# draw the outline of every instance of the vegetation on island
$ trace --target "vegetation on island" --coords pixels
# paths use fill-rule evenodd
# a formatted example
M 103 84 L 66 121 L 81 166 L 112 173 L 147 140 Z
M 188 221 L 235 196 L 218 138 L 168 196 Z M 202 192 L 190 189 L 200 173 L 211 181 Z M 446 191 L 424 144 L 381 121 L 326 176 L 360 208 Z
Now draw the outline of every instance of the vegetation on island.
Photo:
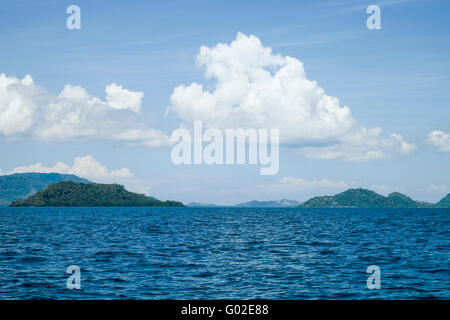
M 78 183 L 71 181 L 55 183 L 50 185 L 45 189 L 23 200 L 18 200 L 11 203 L 10 206 L 15 207 L 31 206 L 40 207 L 181 207 L 185 206 L 181 202 L 173 201 L 162 201 L 140 194 L 127 191 L 122 185 L 114 184 Z

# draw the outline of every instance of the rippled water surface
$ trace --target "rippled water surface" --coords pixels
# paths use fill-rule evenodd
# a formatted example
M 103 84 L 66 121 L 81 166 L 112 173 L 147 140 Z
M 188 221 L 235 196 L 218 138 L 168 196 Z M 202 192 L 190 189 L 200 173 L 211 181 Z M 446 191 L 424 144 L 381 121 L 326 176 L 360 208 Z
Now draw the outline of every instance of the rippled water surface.
M 450 280 L 449 231 L 450 209 L 320 209 L 192 208 L 0 208 L 0 299 L 243 299 L 365 299 L 369 298 L 398 299 L 450 298 Z M 378 265 L 381 269 L 381 290 L 368 290 L 366 284 L 368 276 L 366 270 L 369 265 Z M 81 269 L 81 290 L 68 290 L 66 267 L 77 264 Z

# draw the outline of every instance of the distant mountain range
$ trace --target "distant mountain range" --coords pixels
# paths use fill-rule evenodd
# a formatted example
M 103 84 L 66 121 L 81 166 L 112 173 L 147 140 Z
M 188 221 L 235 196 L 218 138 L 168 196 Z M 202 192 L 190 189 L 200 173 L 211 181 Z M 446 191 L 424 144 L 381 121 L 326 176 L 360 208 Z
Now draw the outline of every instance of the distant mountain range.
M 294 200 L 284 199 L 280 200 L 268 201 L 259 201 L 255 200 L 248 202 L 237 204 L 234 206 L 239 207 L 294 207 L 299 205 L 300 203 Z
M 23 199 L 44 189 L 49 185 L 53 183 L 57 183 L 63 181 L 71 181 L 83 183 L 91 183 L 90 181 L 73 175 L 53 173 L 18 173 L 15 174 L 0 176 L 0 206 L 7 206 L 13 201 Z
M 274 207 L 294 207 L 299 205 L 300 203 L 294 200 L 284 199 L 280 200 L 266 201 L 261 201 L 255 200 L 243 203 L 240 203 L 235 205 L 231 205 L 221 206 L 210 203 L 192 202 L 187 204 L 187 207 L 258 207 L 262 208 L 267 207 L 267 208 Z
M 216 205 L 214 204 L 208 203 L 192 202 L 187 204 L 187 207 L 216 207 Z
M 10 206 L 15 207 L 27 206 L 42 207 L 164 207 L 181 207 L 185 206 L 181 202 L 171 201 L 162 201 L 148 197 L 142 194 L 133 193 L 126 190 L 122 185 L 114 184 L 78 183 L 71 181 L 64 181 L 49 185 L 47 188 L 23 200 L 18 200 L 11 203 Z

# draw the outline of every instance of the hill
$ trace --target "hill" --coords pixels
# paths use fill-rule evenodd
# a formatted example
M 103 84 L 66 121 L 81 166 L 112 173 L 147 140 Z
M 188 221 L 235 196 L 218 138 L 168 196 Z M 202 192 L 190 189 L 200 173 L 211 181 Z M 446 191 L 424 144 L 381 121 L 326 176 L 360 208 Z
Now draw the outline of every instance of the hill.
M 53 173 L 17 173 L 15 174 L 0 176 L 0 206 L 7 206 L 13 201 L 23 199 L 44 189 L 50 184 L 65 181 L 71 181 L 83 183 L 91 183 L 87 180 L 74 175 Z
M 18 206 L 55 207 L 108 207 L 125 206 L 129 207 L 133 206 L 158 207 L 168 206 L 173 207 L 179 207 L 184 206 L 182 203 L 174 201 L 162 201 L 139 194 L 133 193 L 126 190 L 123 186 L 116 184 L 98 184 L 92 183 L 88 184 L 69 181 L 65 181 L 49 185 L 46 189 L 35 194 L 23 200 L 14 201 L 10 206 L 16 207 Z
M 392 193 L 386 197 L 370 190 L 359 188 L 357 189 L 350 189 L 341 193 L 331 196 L 321 196 L 312 198 L 300 205 L 300 207 L 345 207 L 368 208 L 408 208 L 427 207 L 431 207 L 434 205 L 428 203 L 418 202 L 403 194 L 396 192 Z
M 420 206 L 423 206 L 423 203 L 419 205 L 419 203 L 411 198 L 403 194 L 396 192 L 392 192 L 394 193 L 389 194 L 387 198 L 386 198 L 388 206 L 391 207 L 412 208 Z

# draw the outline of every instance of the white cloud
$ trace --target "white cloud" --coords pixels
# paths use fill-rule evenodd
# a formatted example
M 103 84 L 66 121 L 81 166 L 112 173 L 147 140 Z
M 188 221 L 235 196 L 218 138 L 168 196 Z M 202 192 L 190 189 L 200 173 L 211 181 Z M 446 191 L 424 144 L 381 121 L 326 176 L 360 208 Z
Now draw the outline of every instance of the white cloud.
M 130 91 L 114 83 L 106 86 L 106 101 L 92 96 L 83 88 L 79 86 L 66 85 L 58 95 L 47 92 L 44 88 L 36 86 L 31 76 L 27 75 L 21 80 L 15 77 L 10 77 L 4 74 L 0 74 L 0 133 L 6 136 L 23 136 L 28 135 L 41 140 L 58 140 L 62 141 L 85 140 L 123 140 L 127 143 L 151 146 L 158 146 L 169 145 L 169 138 L 161 131 L 147 127 L 138 116 L 141 109 L 143 93 Z M 130 129 L 134 132 L 133 139 L 130 138 Z
M 0 133 L 7 135 L 23 132 L 29 129 L 33 122 L 33 113 L 37 107 L 36 104 L 35 97 L 39 95 L 39 91 L 35 86 L 31 76 L 28 75 L 21 80 L 14 77 L 8 77 L 4 74 L 0 74 Z
M 443 152 L 450 152 L 450 134 L 439 130 L 434 130 L 428 134 L 428 142 L 436 147 L 437 147 L 438 151 Z
M 144 130 L 136 129 L 131 129 L 120 133 L 112 138 L 119 140 L 124 141 L 131 145 L 142 145 L 150 147 L 167 146 L 171 144 L 170 138 L 163 132 L 159 130 L 151 129 Z
M 405 142 L 402 136 L 397 134 L 392 134 L 388 137 L 381 137 L 382 132 L 381 128 L 373 128 L 368 130 L 362 126 L 359 133 L 354 133 L 342 138 L 340 143 L 328 146 L 320 147 L 306 147 L 302 148 L 302 152 L 309 158 L 326 159 L 341 159 L 344 161 L 366 161 L 386 158 L 393 154 L 409 154 L 417 149 L 416 145 Z
M 343 181 L 337 181 L 339 182 L 332 181 L 328 179 L 322 178 L 324 179 L 316 179 L 309 181 L 305 179 L 301 178 L 289 177 L 283 177 L 278 183 L 280 185 L 290 189 L 298 191 L 302 191 L 318 189 L 336 189 L 340 190 L 342 189 L 346 189 L 350 186 Z
M 449 192 L 449 190 L 446 185 L 430 185 L 429 188 L 430 191 L 435 192 L 441 194 L 445 194 Z
M 350 185 L 344 181 L 333 181 L 325 178 L 309 180 L 297 177 L 286 176 L 272 184 L 266 184 L 262 186 L 262 191 L 266 191 L 267 197 L 279 197 L 283 198 L 288 197 L 294 199 L 305 199 L 319 195 L 329 195 L 344 191 L 350 187 Z
M 31 172 L 48 173 L 73 174 L 83 178 L 90 179 L 97 181 L 107 181 L 116 178 L 128 178 L 133 176 L 132 172 L 126 167 L 114 170 L 108 170 L 106 166 L 102 165 L 91 155 L 80 157 L 76 157 L 72 166 L 70 166 L 62 162 L 58 162 L 52 167 L 47 167 L 40 163 L 33 164 L 26 166 L 18 167 L 7 173 L 7 174 Z
M 114 82 L 113 84 L 106 86 L 105 93 L 106 91 L 106 101 L 109 106 L 115 109 L 129 109 L 137 114 L 141 111 L 142 99 L 144 95 L 142 92 L 133 92 L 123 88 L 122 86 L 116 85 Z
M 396 134 L 382 138 L 380 128 L 367 129 L 363 127 L 352 117 L 350 109 L 346 106 L 341 106 L 338 98 L 326 95 L 324 90 L 318 86 L 317 82 L 307 79 L 302 62 L 295 58 L 273 54 L 271 48 L 263 47 L 258 37 L 238 33 L 236 39 L 229 44 L 220 44 L 211 48 L 202 46 L 197 57 L 197 64 L 206 67 L 205 78 L 215 80 L 213 90 L 209 91 L 200 84 L 194 83 L 188 86 L 182 85 L 175 88 L 171 97 L 171 110 L 188 123 L 201 119 L 207 127 L 222 128 L 280 128 L 280 140 L 283 144 L 308 147 L 303 151 L 310 157 L 319 158 L 340 158 L 351 161 L 384 158 L 392 154 L 408 154 L 417 148 L 413 145 L 405 142 L 401 136 Z M 319 143 L 326 147 L 312 147 Z

